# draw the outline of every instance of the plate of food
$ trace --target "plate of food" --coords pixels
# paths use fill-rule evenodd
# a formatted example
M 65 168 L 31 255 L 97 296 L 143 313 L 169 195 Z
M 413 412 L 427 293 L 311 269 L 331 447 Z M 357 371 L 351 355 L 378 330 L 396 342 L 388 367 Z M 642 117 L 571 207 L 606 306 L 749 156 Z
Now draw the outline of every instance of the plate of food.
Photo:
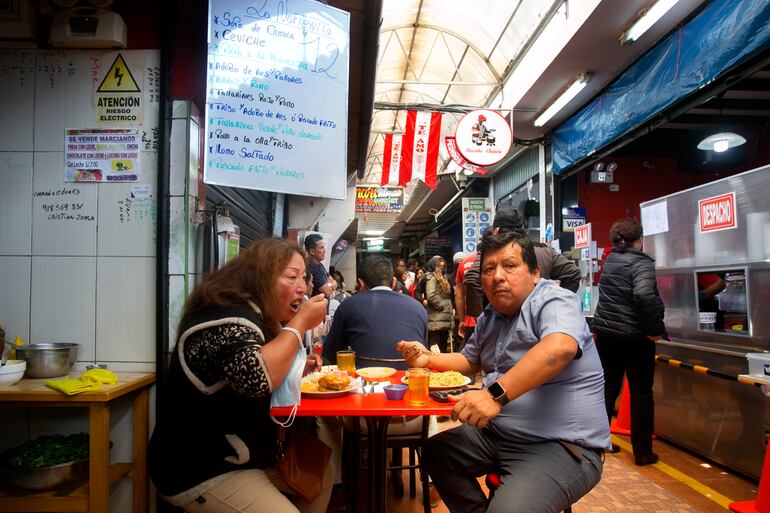
M 472 379 L 458 372 L 454 371 L 437 372 L 433 371 L 430 375 L 429 389 L 432 391 L 437 390 L 448 390 L 465 387 L 472 383 Z M 401 380 L 403 384 L 408 384 L 408 376 L 404 376 Z
M 345 395 L 352 391 L 355 387 L 355 382 L 344 372 L 316 372 L 309 374 L 302 379 L 301 384 L 301 392 L 303 396 L 313 398 L 327 398 Z
M 368 381 L 381 381 L 386 380 L 391 376 L 396 373 L 396 369 L 391 367 L 366 367 L 362 368 L 356 369 L 356 373 Z

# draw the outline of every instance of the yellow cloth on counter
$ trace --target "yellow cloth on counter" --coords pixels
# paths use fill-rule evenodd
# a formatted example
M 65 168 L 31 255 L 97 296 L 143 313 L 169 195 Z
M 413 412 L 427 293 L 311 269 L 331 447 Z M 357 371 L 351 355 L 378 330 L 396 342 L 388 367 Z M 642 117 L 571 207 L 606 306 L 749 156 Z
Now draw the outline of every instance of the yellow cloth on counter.
M 45 385 L 53 389 L 61 392 L 67 395 L 77 395 L 77 394 L 89 391 L 98 391 L 103 388 L 98 384 L 90 381 L 79 379 L 75 379 L 63 378 L 65 379 L 50 380 L 45 382 Z
M 93 368 L 83 373 L 80 379 L 92 382 L 98 384 L 114 384 L 118 383 L 118 376 L 109 370 L 100 368 Z

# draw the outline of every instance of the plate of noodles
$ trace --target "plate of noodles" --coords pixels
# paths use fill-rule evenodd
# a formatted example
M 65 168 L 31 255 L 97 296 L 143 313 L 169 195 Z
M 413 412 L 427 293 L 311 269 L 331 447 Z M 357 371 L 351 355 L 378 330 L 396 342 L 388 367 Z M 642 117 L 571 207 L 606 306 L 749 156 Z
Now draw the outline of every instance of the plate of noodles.
M 431 391 L 438 390 L 447 390 L 466 387 L 468 385 L 472 383 L 472 379 L 456 371 L 447 371 L 443 372 L 430 372 L 430 378 L 429 387 Z M 404 376 L 401 380 L 403 384 L 408 384 L 408 376 Z
M 311 398 L 328 398 L 341 396 L 350 393 L 355 387 L 355 383 L 345 372 L 315 372 L 303 377 L 301 383 L 301 392 L 303 396 Z

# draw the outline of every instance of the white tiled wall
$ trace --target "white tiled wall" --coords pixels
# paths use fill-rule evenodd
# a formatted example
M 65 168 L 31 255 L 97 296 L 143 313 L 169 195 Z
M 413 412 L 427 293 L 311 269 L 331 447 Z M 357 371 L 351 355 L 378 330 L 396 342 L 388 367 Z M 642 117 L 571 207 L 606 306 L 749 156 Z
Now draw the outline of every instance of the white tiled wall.
M 111 257 L 99 257 L 97 265 L 97 315 L 96 334 L 97 340 L 101 341 L 97 349 L 97 360 L 117 362 L 154 362 L 155 355 L 155 258 Z
M 0 123 L 0 152 L 9 151 L 33 151 L 33 107 L 34 97 L 30 93 L 34 86 L 35 68 L 35 55 L 25 51 L 13 50 L 0 51 L 0 64 L 4 72 L 0 74 L 0 111 L 4 120 L 13 120 L 12 124 L 8 122 Z
M 29 255 L 31 250 L 31 228 L 32 222 L 31 215 L 32 211 L 33 153 L 29 152 L 0 152 L 0 202 L 4 211 L 15 214 L 0 216 L 0 254 L 9 255 Z
M 95 325 L 96 305 L 95 301 L 97 262 L 96 257 L 32 257 L 31 308 L 30 343 L 64 342 L 80 344 L 78 361 L 94 361 L 96 340 Z
M 31 267 L 31 257 L 0 256 L 0 291 L 5 291 L 0 293 L 0 312 L 3 312 L 2 319 L 9 341 L 18 336 L 25 340 L 29 340 L 30 318 L 30 289 Z

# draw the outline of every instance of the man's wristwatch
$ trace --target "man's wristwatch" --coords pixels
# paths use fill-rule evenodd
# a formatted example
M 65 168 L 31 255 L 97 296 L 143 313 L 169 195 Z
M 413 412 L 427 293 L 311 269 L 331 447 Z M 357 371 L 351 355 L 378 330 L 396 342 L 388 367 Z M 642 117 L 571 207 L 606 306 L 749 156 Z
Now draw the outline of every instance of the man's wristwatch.
M 509 402 L 506 392 L 504 388 L 499 382 L 495 381 L 487 387 L 487 391 L 492 397 L 496 401 L 503 407 Z

